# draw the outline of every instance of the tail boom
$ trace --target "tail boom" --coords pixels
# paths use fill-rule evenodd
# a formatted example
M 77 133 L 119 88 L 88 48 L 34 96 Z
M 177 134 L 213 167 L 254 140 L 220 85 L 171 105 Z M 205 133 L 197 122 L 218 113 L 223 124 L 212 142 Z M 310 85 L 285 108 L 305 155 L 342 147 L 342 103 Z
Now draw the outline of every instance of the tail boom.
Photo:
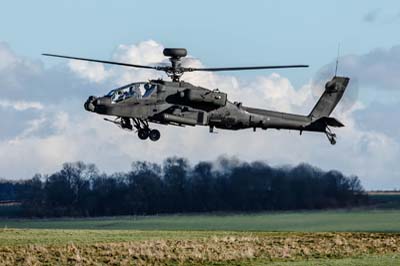
M 335 76 L 332 80 L 326 83 L 325 90 L 311 112 L 308 116 L 293 114 L 279 112 L 266 110 L 247 107 L 242 108 L 250 114 L 250 127 L 256 128 L 259 127 L 265 129 L 269 128 L 295 130 L 299 130 L 300 134 L 304 131 L 320 132 L 325 133 L 332 145 L 336 143 L 336 135 L 330 131 L 330 127 L 344 127 L 344 125 L 334 117 L 330 117 L 330 115 L 341 99 L 346 89 L 350 79 L 346 77 L 339 77 Z

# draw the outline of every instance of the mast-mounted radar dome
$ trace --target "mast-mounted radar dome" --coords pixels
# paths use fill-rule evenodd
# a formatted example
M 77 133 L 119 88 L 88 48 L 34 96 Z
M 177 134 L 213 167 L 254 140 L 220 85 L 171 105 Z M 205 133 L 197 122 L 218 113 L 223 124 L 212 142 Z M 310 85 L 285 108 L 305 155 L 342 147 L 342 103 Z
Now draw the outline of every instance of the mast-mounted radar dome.
M 176 58 L 182 57 L 186 57 L 187 55 L 187 50 L 184 48 L 165 48 L 163 51 L 164 56 L 171 57 L 178 57 Z

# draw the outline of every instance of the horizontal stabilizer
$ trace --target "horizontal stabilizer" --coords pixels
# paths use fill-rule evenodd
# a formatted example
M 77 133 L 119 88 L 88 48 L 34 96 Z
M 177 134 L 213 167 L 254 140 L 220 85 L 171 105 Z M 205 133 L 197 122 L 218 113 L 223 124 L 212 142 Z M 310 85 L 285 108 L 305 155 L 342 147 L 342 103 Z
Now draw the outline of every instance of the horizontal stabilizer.
M 322 117 L 316 120 L 315 120 L 306 126 L 305 129 L 312 130 L 321 131 L 325 131 L 325 129 L 327 126 L 336 127 L 344 127 L 344 124 L 339 121 L 335 118 L 331 117 Z
M 324 117 L 317 120 L 317 121 L 321 120 L 322 122 L 326 123 L 326 125 L 334 127 L 344 127 L 344 124 L 343 124 L 335 118 L 331 117 Z

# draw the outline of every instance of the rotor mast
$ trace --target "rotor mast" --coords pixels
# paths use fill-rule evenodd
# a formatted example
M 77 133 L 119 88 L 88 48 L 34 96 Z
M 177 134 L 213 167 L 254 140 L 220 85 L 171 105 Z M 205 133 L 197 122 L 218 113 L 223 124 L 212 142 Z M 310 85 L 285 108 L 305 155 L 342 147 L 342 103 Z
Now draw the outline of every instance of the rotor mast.
M 171 63 L 171 67 L 167 68 L 165 71 L 167 75 L 171 78 L 173 82 L 179 82 L 181 76 L 183 75 L 184 71 L 182 67 L 181 66 L 181 59 L 182 57 L 186 57 L 187 53 L 187 50 L 183 48 L 165 48 L 163 51 L 164 56 L 169 57 L 171 57 L 169 59 Z

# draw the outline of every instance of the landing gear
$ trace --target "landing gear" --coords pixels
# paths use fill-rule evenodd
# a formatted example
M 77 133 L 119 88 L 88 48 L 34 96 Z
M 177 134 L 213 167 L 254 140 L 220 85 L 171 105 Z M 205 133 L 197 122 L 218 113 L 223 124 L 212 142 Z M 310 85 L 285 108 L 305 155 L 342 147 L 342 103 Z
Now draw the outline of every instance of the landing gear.
M 123 129 L 133 130 L 131 129 L 133 129 L 131 122 L 129 118 L 121 118 L 120 124 Z
M 134 126 L 137 130 L 139 139 L 144 140 L 150 138 L 151 141 L 158 141 L 160 138 L 160 133 L 158 130 L 149 128 L 149 124 L 147 120 L 133 118 Z
M 336 143 L 336 134 L 331 131 L 329 127 L 326 127 L 326 129 L 325 133 L 327 137 L 331 144 L 331 145 L 335 145 Z
M 146 140 L 148 138 L 152 141 L 158 141 L 160 138 L 160 132 L 158 130 L 154 129 L 153 130 L 141 128 L 139 129 L 138 130 L 138 137 L 142 140 Z
M 158 130 L 154 129 L 150 131 L 149 136 L 150 140 L 154 141 L 158 141 L 160 138 L 160 132 Z
M 149 136 L 149 130 L 145 129 L 138 129 L 138 137 L 142 140 L 146 140 Z
M 115 124 L 122 128 L 127 130 L 132 131 L 134 126 L 137 130 L 137 134 L 140 140 L 145 140 L 149 138 L 152 141 L 158 141 L 160 138 L 160 133 L 158 130 L 149 128 L 149 124 L 147 120 L 140 119 L 136 118 L 132 118 L 132 119 L 124 117 L 118 117 L 114 120 L 111 120 L 107 118 L 104 118 L 104 120 Z

